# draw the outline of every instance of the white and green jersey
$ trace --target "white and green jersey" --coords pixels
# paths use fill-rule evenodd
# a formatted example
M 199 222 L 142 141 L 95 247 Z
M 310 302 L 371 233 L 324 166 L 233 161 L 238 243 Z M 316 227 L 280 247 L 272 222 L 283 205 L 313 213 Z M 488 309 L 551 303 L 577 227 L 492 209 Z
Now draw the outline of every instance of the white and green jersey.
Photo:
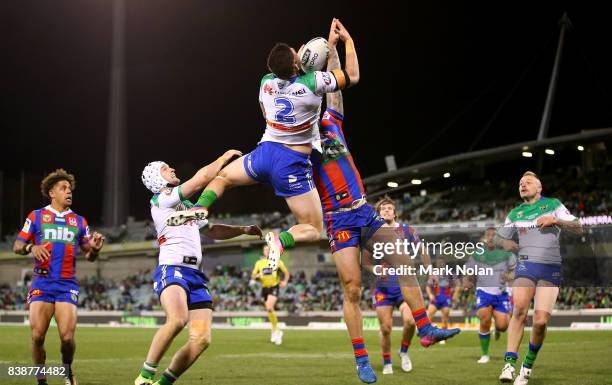
M 500 249 L 485 250 L 481 253 L 474 253 L 466 263 L 466 267 L 471 268 L 490 268 L 494 271 L 492 275 L 479 275 L 475 277 L 477 289 L 493 295 L 499 295 L 504 290 L 506 290 L 507 283 L 504 279 L 504 273 L 509 273 L 515 268 L 516 262 L 516 258 L 513 253 Z
M 181 191 L 181 186 L 174 188 L 165 188 L 159 193 L 154 195 L 150 201 L 151 207 L 151 215 L 154 222 L 160 247 L 159 261 L 159 265 L 173 265 L 199 269 L 202 258 L 202 254 L 199 229 L 207 224 L 206 220 L 202 221 L 188 222 L 186 224 L 178 226 L 168 226 L 166 223 L 167 217 L 176 211 L 185 210 L 191 207 L 192 203 L 183 197 Z
M 513 209 L 507 216 L 504 226 L 498 230 L 498 235 L 503 238 L 510 239 L 518 232 L 519 255 L 519 259 L 524 256 L 528 257 L 529 262 L 552 264 L 561 264 L 561 258 L 559 240 L 561 229 L 557 226 L 552 226 L 541 228 L 537 226 L 537 219 L 544 216 L 552 216 L 558 219 L 566 221 L 572 221 L 576 219 L 558 199 L 541 197 L 540 199 L 532 204 L 524 203 Z
M 268 141 L 289 144 L 312 144 L 317 150 L 321 151 L 320 138 L 318 127 L 320 116 L 322 96 L 327 93 L 335 92 L 337 88 L 337 80 L 332 72 L 313 71 L 304 75 L 294 77 L 288 80 L 279 79 L 273 74 L 268 74 L 262 77 L 259 94 L 259 100 L 264 109 L 266 122 L 266 130 L 260 142 Z

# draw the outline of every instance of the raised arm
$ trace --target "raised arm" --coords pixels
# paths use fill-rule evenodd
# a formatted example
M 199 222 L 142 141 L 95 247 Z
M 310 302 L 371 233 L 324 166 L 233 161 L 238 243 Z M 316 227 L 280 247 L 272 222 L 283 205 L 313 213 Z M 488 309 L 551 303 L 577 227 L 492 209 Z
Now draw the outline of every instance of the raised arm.
M 341 91 L 337 91 L 335 92 L 326 94 L 326 101 L 327 107 L 332 109 L 343 115 L 344 115 L 343 106 L 343 99 Z M 330 49 L 328 59 L 327 69 L 330 71 L 340 69 L 340 62 L 335 43 L 334 45 L 330 45 Z M 336 32 L 333 30 L 329 32 L 332 34 Z
M 222 168 L 235 156 L 242 156 L 241 152 L 237 150 L 228 150 L 215 161 L 199 169 L 193 177 L 182 184 L 181 185 L 181 192 L 184 198 L 188 198 L 198 191 L 204 189 L 217 175 Z
M 345 67 L 344 71 L 347 76 L 348 74 L 347 84 L 347 88 L 355 85 L 359 82 L 360 77 L 359 66 L 354 43 L 348 31 L 338 19 L 333 19 L 332 24 L 332 28 L 337 35 L 337 38 L 330 41 L 330 48 L 335 46 L 338 40 L 342 41 L 345 46 Z

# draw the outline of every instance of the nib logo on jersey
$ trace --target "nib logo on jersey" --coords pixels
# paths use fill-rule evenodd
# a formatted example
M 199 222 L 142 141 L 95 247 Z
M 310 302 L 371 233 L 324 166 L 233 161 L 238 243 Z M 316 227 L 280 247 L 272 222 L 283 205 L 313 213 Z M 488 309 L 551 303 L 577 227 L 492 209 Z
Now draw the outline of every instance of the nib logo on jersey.
M 42 242 L 52 242 L 73 243 L 77 236 L 78 229 L 66 226 L 61 225 L 47 224 L 42 224 Z

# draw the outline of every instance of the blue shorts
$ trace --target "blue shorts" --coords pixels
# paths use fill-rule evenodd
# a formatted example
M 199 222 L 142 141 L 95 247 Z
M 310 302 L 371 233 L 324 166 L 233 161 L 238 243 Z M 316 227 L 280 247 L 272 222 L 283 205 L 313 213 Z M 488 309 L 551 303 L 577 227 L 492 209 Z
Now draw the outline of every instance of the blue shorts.
M 196 269 L 185 267 L 169 265 L 159 265 L 156 269 L 153 280 L 154 288 L 159 299 L 164 289 L 172 285 L 177 285 L 183 288 L 187 294 L 188 310 L 207 308 L 212 309 L 212 299 L 207 286 L 207 278 L 202 272 Z
M 443 295 L 439 295 L 435 297 L 435 302 L 432 304 L 436 306 L 436 308 L 441 309 L 447 307 L 451 308 L 452 304 L 451 297 L 450 297 Z
M 243 164 L 245 171 L 250 177 L 258 182 L 271 184 L 273 187 L 277 196 L 286 197 L 301 195 L 310 191 L 315 188 L 312 178 L 312 165 L 309 158 L 309 154 L 302 153 L 291 149 L 280 143 L 272 142 L 262 142 L 251 152 L 244 157 Z
M 515 269 L 515 280 L 518 278 L 526 278 L 532 280 L 536 285 L 541 280 L 547 281 L 558 287 L 561 285 L 561 265 L 531 262 L 523 260 L 519 260 Z
M 324 218 L 331 251 L 335 252 L 348 247 L 360 247 L 385 223 L 370 204 L 365 204 L 360 207 L 349 211 L 332 213 L 325 213 Z M 363 229 L 366 234 L 361 234 Z
M 511 312 L 512 307 L 510 301 L 509 295 L 506 293 L 495 295 L 486 292 L 479 289 L 476 293 L 476 310 L 492 306 L 494 311 L 502 312 L 508 314 Z
M 375 307 L 382 306 L 395 306 L 399 307 L 404 301 L 404 299 L 399 286 L 394 287 L 375 287 L 373 295 L 373 302 Z
M 67 302 L 78 306 L 79 287 L 76 279 L 69 279 L 65 278 L 61 279 L 46 278 L 40 277 L 34 277 L 31 287 L 28 294 L 27 302 L 30 303 L 37 301 L 50 303 L 61 302 Z

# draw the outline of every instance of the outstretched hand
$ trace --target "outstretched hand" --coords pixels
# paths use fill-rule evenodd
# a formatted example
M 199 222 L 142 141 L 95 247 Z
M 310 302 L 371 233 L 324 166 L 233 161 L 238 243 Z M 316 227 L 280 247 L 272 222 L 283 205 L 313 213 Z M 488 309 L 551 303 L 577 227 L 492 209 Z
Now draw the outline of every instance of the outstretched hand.
M 330 47 L 334 47 L 336 46 L 339 39 L 339 35 L 337 31 L 336 32 L 337 26 L 336 27 L 337 19 L 333 17 L 332 22 L 330 28 L 328 40 Z
M 338 35 L 340 40 L 344 42 L 345 42 L 352 39 L 348 31 L 343 25 L 340 21 L 339 19 L 335 19 L 335 31 Z
M 241 151 L 232 149 L 231 149 L 227 151 L 221 156 L 222 161 L 223 159 L 223 164 L 225 165 L 231 161 L 234 157 L 239 157 L 243 155 Z
M 257 236 L 261 239 L 263 238 L 263 233 L 261 229 L 256 225 L 249 225 L 251 226 L 246 226 L 245 229 L 244 234 L 248 235 L 252 235 Z

